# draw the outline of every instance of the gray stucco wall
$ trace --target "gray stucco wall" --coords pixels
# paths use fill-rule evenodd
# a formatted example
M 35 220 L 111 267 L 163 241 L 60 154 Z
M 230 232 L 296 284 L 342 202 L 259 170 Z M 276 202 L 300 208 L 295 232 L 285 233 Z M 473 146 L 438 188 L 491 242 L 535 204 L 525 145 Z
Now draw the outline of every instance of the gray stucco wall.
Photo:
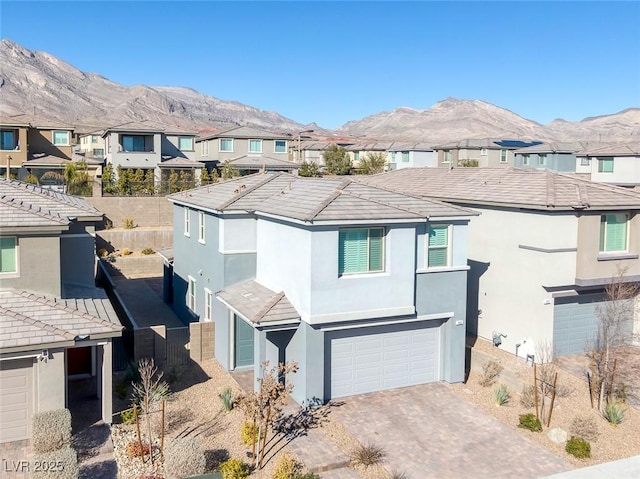
M 37 377 L 37 386 L 36 411 L 40 412 L 58 409 L 66 407 L 65 351 L 64 349 L 49 349 L 49 359 L 46 361 L 36 361 Z
M 12 275 L 8 276 L 3 275 L 0 279 L 2 289 L 23 289 L 56 296 L 60 296 L 61 290 L 60 240 L 57 234 L 53 236 L 17 236 L 18 256 L 18 271 L 17 276 Z
M 574 153 L 546 153 L 546 164 L 541 164 L 540 154 L 535 153 L 529 154 L 529 165 L 523 165 L 523 154 L 517 152 L 514 159 L 514 166 L 520 168 L 527 168 L 548 169 L 553 171 L 568 172 L 575 172 L 576 168 L 576 158 Z
M 61 279 L 63 283 L 67 283 L 90 287 L 95 286 L 95 245 L 94 228 L 76 224 L 71 227 L 69 232 L 61 235 L 60 240 L 60 253 Z
M 325 364 L 324 351 L 325 345 L 324 332 L 306 323 L 302 322 L 298 327 L 287 345 L 285 355 L 288 360 L 298 362 L 298 372 L 290 376 L 290 380 L 293 385 L 292 397 L 299 403 L 316 398 L 321 400 L 325 400 L 324 386 Z

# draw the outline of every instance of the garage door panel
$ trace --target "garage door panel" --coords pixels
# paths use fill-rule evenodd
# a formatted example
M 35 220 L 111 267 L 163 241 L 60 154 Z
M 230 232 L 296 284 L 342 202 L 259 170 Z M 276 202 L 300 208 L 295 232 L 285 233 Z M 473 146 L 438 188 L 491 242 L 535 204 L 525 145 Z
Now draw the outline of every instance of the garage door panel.
M 364 328 L 356 331 L 344 331 L 328 333 L 327 338 L 331 359 L 330 387 L 329 393 L 332 398 L 438 381 L 439 337 L 440 322 L 429 322 L 397 325 L 394 330 L 392 326 Z
M 25 439 L 29 438 L 31 417 L 33 412 L 33 376 L 32 369 L 34 360 L 28 359 L 23 360 L 8 360 L 0 363 L 0 443 Z

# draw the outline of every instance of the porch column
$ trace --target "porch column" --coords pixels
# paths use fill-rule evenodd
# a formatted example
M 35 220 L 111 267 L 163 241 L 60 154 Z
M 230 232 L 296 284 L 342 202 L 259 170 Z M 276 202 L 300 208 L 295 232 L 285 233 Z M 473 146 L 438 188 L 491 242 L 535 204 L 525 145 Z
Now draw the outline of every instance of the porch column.
M 266 345 L 267 341 L 266 337 L 267 333 L 258 329 L 254 329 L 254 390 L 259 391 L 259 385 L 257 379 L 263 377 L 263 372 L 262 363 L 267 359 L 266 350 Z M 273 363 L 268 366 L 273 368 Z
M 102 419 L 105 423 L 110 424 L 112 423 L 112 406 L 113 408 L 112 399 L 112 343 L 110 339 L 108 342 L 101 347 L 102 351 L 101 358 L 102 362 L 101 367 L 102 405 Z

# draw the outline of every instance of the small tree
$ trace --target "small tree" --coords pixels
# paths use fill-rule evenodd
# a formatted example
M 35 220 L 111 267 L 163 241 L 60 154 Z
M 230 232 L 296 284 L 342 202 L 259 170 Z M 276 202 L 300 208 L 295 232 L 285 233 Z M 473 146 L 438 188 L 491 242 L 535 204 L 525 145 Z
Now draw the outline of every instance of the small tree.
M 118 165 L 117 170 L 117 192 L 121 195 L 130 195 L 130 170 L 124 168 L 120 165 Z
M 218 170 L 214 168 L 212 171 L 211 176 L 211 182 L 214 183 L 218 183 L 219 181 L 219 175 Z
M 210 183 L 211 182 L 211 178 L 208 171 L 208 169 L 206 166 L 201 169 L 200 178 L 200 185 L 206 185 Z
M 221 169 L 222 178 L 225 179 L 229 179 L 240 176 L 240 174 L 239 170 L 232 165 L 229 160 L 226 160 L 223 165 Z
M 350 173 L 351 169 L 351 160 L 347 151 L 345 148 L 337 146 L 336 144 L 331 144 L 323 153 L 323 158 L 327 172 L 334 175 L 346 175 Z
M 107 163 L 104 167 L 102 171 L 102 176 L 103 192 L 113 194 L 118 186 L 115 183 L 115 173 L 113 169 L 113 165 L 111 163 Z
M 360 173 L 368 175 L 374 174 L 383 173 L 386 165 L 387 158 L 385 152 L 369 152 L 365 157 L 360 160 L 359 167 Z
M 155 191 L 155 174 L 153 169 L 148 169 L 145 173 L 144 178 L 143 189 L 143 193 L 149 195 L 153 195 Z
M 193 188 L 195 185 L 193 172 L 182 170 L 179 175 L 179 190 L 184 191 Z
M 131 191 L 134 195 L 143 191 L 144 187 L 145 174 L 144 170 L 140 169 L 136 169 L 131 176 Z
M 179 176 L 177 172 L 177 171 L 172 169 L 170 172 L 168 180 L 169 192 L 170 193 L 175 193 L 179 191 Z
M 89 193 L 90 187 L 90 179 L 86 162 L 82 161 L 78 162 L 71 162 L 66 165 L 63 174 L 65 181 L 65 192 L 74 195 L 85 194 Z
M 24 182 L 31 184 L 38 185 L 39 185 L 39 181 L 37 177 L 31 172 L 29 172 L 29 174 L 24 178 Z
M 309 162 L 303 161 L 300 167 L 298 172 L 299 176 L 306 177 L 320 177 L 321 175 L 320 169 L 319 165 L 315 162 L 311 161 Z

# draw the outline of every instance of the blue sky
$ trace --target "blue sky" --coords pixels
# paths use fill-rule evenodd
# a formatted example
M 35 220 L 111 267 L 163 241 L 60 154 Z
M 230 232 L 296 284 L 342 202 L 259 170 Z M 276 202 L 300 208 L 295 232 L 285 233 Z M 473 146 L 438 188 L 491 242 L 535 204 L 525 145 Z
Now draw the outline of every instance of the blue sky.
M 640 2 L 244 2 L 8 2 L 0 3 L 0 35 L 33 50 L 46 50 L 84 71 L 93 71 L 122 84 L 187 86 L 221 99 L 238 101 L 265 110 L 273 110 L 301 123 L 315 122 L 331 129 L 351 120 L 402 106 L 424 109 L 448 97 L 485 100 L 543 124 L 557 118 L 576 120 L 640 106 Z

